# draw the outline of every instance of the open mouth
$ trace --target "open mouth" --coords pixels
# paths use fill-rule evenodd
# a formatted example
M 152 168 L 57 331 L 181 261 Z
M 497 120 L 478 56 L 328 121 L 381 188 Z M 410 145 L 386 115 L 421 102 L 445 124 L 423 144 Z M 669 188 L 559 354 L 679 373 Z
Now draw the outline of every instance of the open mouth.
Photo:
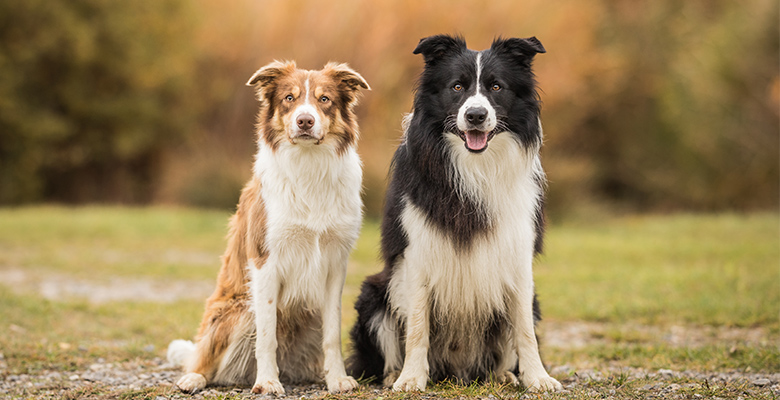
M 459 132 L 459 136 L 464 142 L 467 149 L 472 152 L 479 153 L 483 151 L 488 147 L 488 143 L 494 135 L 494 131 L 484 132 L 486 131 L 472 130 L 464 131 Z

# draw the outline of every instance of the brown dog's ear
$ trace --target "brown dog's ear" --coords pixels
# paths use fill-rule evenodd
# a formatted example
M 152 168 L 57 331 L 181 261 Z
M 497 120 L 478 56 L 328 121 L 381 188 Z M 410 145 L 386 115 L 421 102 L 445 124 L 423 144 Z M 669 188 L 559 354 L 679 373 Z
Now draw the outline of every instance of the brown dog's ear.
M 278 78 L 286 73 L 290 72 L 296 68 L 296 63 L 293 61 L 275 61 L 261 68 L 253 74 L 246 84 L 248 86 L 254 86 L 259 84 L 258 89 L 259 90 L 270 84 Z
M 361 88 L 371 90 L 370 87 L 364 78 L 358 73 L 352 69 L 345 63 L 340 63 L 330 62 L 324 67 L 324 71 L 334 77 L 351 90 L 356 91 Z

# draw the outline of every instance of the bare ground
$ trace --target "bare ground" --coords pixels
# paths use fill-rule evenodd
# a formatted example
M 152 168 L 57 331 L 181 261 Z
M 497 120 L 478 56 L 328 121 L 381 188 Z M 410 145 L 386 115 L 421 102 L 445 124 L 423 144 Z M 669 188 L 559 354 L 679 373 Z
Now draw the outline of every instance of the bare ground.
M 322 398 L 328 395 L 324 385 L 285 386 L 286 394 L 282 396 L 264 396 L 252 395 L 247 388 L 215 387 L 193 395 L 182 393 L 175 388 L 174 383 L 181 374 L 180 369 L 168 364 L 161 359 L 157 358 L 151 360 L 113 364 L 99 360 L 84 370 L 64 373 L 56 371 L 45 371 L 37 375 L 6 375 L 0 382 L 0 398 L 38 398 L 42 399 L 83 398 L 107 399 L 116 397 L 163 399 L 257 398 L 299 399 Z M 750 374 L 734 372 L 704 372 L 663 370 L 651 371 L 633 368 L 579 369 L 568 366 L 552 369 L 554 375 L 561 376 L 565 390 L 561 393 L 540 395 L 509 389 L 505 389 L 479 397 L 491 399 L 496 397 L 526 399 L 541 398 L 566 398 L 573 396 L 580 398 L 705 398 L 701 393 L 720 394 L 711 398 L 775 398 L 780 396 L 780 373 L 760 374 Z M 358 398 L 390 398 L 394 394 L 383 387 L 371 385 L 365 385 L 353 397 Z M 462 396 L 450 391 L 434 392 L 413 396 L 420 399 L 455 398 Z M 635 382 L 633 387 L 627 382 Z
M 780 372 L 768 373 L 673 371 L 591 365 L 562 365 L 551 367 L 551 373 L 561 379 L 566 391 L 555 395 L 538 395 L 508 389 L 481 397 L 538 398 L 735 398 L 780 398 Z M 66 372 L 56 371 L 42 371 L 35 375 L 10 375 L 5 360 L 0 352 L 0 398 L 40 398 L 47 399 L 72 398 L 149 398 L 153 399 L 264 398 L 250 394 L 248 388 L 211 388 L 194 395 L 183 394 L 175 388 L 174 383 L 182 371 L 159 358 L 122 363 L 108 363 L 100 359 L 86 369 Z M 710 327 L 706 326 L 674 326 L 668 327 L 634 324 L 609 324 L 590 322 L 544 321 L 541 332 L 545 347 L 549 349 L 583 348 L 590 345 L 612 343 L 616 336 L 641 341 L 647 340 L 679 347 L 695 347 L 710 344 L 736 343 L 767 346 L 770 336 L 765 328 Z M 118 279 L 106 282 L 95 282 L 70 278 L 64 275 L 32 274 L 20 269 L 0 269 L 0 281 L 17 291 L 34 292 L 50 300 L 83 299 L 95 303 L 120 300 L 168 302 L 184 299 L 202 299 L 208 296 L 213 288 L 213 283 L 204 281 L 180 282 L 166 282 L 138 279 Z M 321 398 L 327 396 L 324 385 L 285 386 L 286 394 L 282 399 Z M 355 394 L 354 398 L 388 398 L 394 395 L 382 387 L 367 385 Z M 460 397 L 449 392 L 430 392 L 413 396 L 422 399 Z

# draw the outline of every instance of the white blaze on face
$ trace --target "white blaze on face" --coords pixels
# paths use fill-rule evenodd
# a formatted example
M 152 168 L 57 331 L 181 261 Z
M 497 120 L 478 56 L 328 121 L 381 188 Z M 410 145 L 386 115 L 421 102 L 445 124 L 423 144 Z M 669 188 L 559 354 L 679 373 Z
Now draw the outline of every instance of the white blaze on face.
M 478 53 L 476 59 L 476 80 L 475 85 L 476 89 L 473 95 L 468 98 L 459 109 L 457 117 L 457 125 L 458 129 L 465 133 L 467 147 L 472 150 L 483 150 L 487 145 L 488 133 L 496 128 L 497 119 L 495 110 L 485 95 L 480 92 L 481 64 L 481 54 Z M 480 110 L 487 113 L 483 121 L 469 121 L 467 113 Z
M 292 120 L 292 126 L 293 138 L 294 138 L 304 135 L 308 135 L 318 139 L 322 139 L 322 126 L 320 114 L 314 105 L 310 102 L 310 80 L 307 76 L 305 83 L 304 103 L 300 105 L 293 111 Z M 313 119 L 313 126 L 308 130 L 299 126 L 298 121 L 303 118 L 308 118 L 306 117 Z

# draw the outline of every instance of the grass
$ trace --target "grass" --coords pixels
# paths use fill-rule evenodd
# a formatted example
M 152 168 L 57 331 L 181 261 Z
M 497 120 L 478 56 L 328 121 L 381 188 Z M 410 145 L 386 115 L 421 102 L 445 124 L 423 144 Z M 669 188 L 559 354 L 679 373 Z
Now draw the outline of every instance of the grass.
M 639 216 L 608 220 L 596 224 L 552 226 L 546 242 L 548 252 L 541 259 L 535 270 L 536 283 L 547 315 L 558 318 L 619 322 L 638 321 L 645 323 L 685 323 L 748 326 L 767 325 L 776 330 L 780 308 L 780 245 L 780 221 L 777 214 L 764 214 L 707 216 L 701 215 Z
M 536 282 L 546 321 L 561 323 L 583 321 L 609 326 L 600 341 L 579 347 L 542 347 L 546 361 L 553 366 L 569 365 L 594 367 L 722 371 L 727 370 L 763 372 L 780 371 L 780 352 L 777 345 L 780 334 L 780 228 L 778 213 L 646 216 L 615 217 L 588 224 L 575 222 L 549 226 L 545 253 L 535 266 Z M 175 208 L 54 207 L 0 208 L 0 271 L 19 270 L 34 277 L 61 276 L 96 283 L 119 278 L 167 281 L 186 279 L 212 281 L 218 269 L 229 213 Z M 93 304 L 81 299 L 47 300 L 34 291 L 0 285 L 0 348 L 8 367 L 0 370 L 0 376 L 51 370 L 71 371 L 85 368 L 100 357 L 112 362 L 161 358 L 170 339 L 191 337 L 198 326 L 203 300 L 182 300 L 171 303 L 128 301 Z M 631 327 L 660 326 L 758 328 L 765 336 L 760 342 L 710 341 L 691 347 L 672 346 L 660 338 Z M 364 277 L 381 269 L 377 254 L 379 235 L 376 221 L 367 221 L 351 260 L 344 295 L 344 337 L 355 318 L 352 306 Z M 568 395 L 583 399 L 603 390 L 637 394 L 653 380 L 629 379 L 612 373 L 606 382 L 589 382 Z M 502 396 L 516 392 L 496 384 L 465 386 L 446 383 L 431 388 L 441 398 Z M 116 393 L 108 397 L 141 398 L 169 393 L 163 389 Z M 716 395 L 717 388 L 707 388 L 693 382 L 689 394 Z M 335 397 L 373 398 L 374 394 L 369 389 L 356 395 Z M 399 398 L 390 393 L 381 394 L 388 398 Z

